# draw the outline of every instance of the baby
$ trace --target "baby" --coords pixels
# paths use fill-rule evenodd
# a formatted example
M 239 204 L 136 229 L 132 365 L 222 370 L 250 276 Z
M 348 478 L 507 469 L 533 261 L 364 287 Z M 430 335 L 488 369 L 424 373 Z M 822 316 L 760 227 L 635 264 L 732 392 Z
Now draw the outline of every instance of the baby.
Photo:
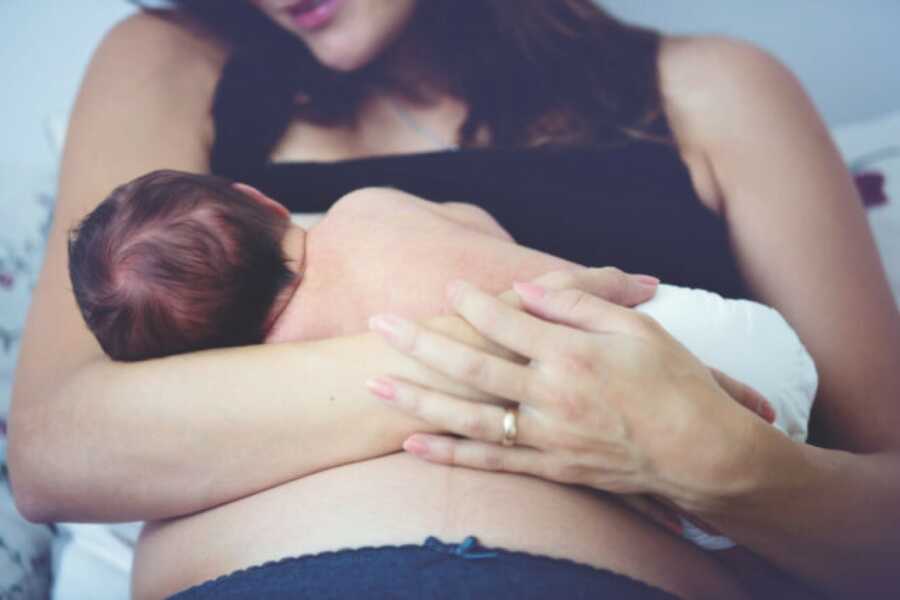
M 579 265 L 518 245 L 488 213 L 470 204 L 438 204 L 389 188 L 364 188 L 342 197 L 309 231 L 292 222 L 286 208 L 254 188 L 211 176 L 157 170 L 117 188 L 69 235 L 70 274 L 76 299 L 87 323 L 106 353 L 116 360 L 138 360 L 209 348 L 295 340 L 309 340 L 366 331 L 368 316 L 386 311 L 416 320 L 448 312 L 444 291 L 450 279 L 466 279 L 492 294 L 508 290 L 514 280 L 528 280 L 553 270 L 573 268 Z M 770 401 L 777 415 L 775 425 L 797 441 L 803 441 L 818 379 L 812 360 L 789 325 L 775 310 L 747 300 L 726 300 L 710 292 L 661 285 L 654 299 L 636 308 L 650 315 L 703 362 L 755 388 Z M 696 530 L 694 539 L 714 549 L 727 543 Z

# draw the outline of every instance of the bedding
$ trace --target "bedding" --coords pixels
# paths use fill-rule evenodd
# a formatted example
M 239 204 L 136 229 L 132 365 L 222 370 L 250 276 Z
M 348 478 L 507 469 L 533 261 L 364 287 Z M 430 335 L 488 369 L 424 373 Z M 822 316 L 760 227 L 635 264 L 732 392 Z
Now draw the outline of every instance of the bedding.
M 900 306 L 900 110 L 884 116 L 838 128 L 833 131 L 834 139 L 851 170 L 856 173 L 875 173 L 884 177 L 884 201 L 869 208 L 868 217 L 894 296 Z
M 0 598 L 46 598 L 50 592 L 51 548 L 56 529 L 49 526 L 29 523 L 18 514 L 12 499 L 5 459 L 6 437 L 6 422 L 20 337 L 31 295 L 42 262 L 44 242 L 49 228 L 55 180 L 54 169 L 48 166 L 0 163 L 0 277 Z
M 121 598 L 127 595 L 131 550 L 140 527 L 139 523 L 108 525 L 58 524 L 54 527 L 27 523 L 16 513 L 8 488 L 8 482 L 4 476 L 0 481 L 0 597 L 21 598 L 45 597 L 50 588 L 49 571 L 55 572 L 52 594 L 54 598 Z M 55 172 L 52 166 L 0 163 L 0 330 L 0 419 L 5 419 L 8 410 L 12 381 L 22 328 L 31 294 L 42 260 L 44 243 L 50 222 L 54 196 Z M 879 118 L 838 128 L 832 133 L 849 167 L 859 176 L 868 207 L 868 217 L 894 294 L 900 306 L 900 115 L 899 111 Z M 65 128 L 65 117 L 53 116 L 46 121 L 48 136 L 56 150 L 61 149 Z M 5 474 L 5 458 L 0 453 L 0 468 Z M 4 432 L 0 426 L 0 445 L 4 442 Z

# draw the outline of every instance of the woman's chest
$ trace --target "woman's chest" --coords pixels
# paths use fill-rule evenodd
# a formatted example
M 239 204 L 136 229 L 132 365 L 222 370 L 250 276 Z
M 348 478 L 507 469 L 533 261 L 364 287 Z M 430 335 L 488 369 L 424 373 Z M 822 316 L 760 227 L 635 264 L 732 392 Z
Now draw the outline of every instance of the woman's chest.
M 276 162 L 315 161 L 338 161 L 364 157 L 407 154 L 443 150 L 455 145 L 456 133 L 466 115 L 465 104 L 457 98 L 444 97 L 425 103 L 414 104 L 400 99 L 379 95 L 365 99 L 360 106 L 356 118 L 346 123 L 320 124 L 295 118 L 287 125 L 281 138 L 270 154 L 270 160 Z

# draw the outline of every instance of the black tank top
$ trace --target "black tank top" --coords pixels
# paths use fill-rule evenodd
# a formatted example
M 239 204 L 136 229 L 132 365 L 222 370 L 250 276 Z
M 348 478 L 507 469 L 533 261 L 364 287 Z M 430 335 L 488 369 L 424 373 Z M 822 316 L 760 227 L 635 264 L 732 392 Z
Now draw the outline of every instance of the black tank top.
M 292 212 L 325 212 L 342 195 L 364 186 L 391 186 L 433 201 L 469 202 L 486 209 L 520 244 L 589 266 L 615 266 L 627 272 L 652 274 L 669 284 L 709 289 L 728 297 L 748 297 L 748 291 L 739 274 L 724 222 L 702 204 L 694 189 L 689 172 L 674 145 L 628 138 L 597 145 L 559 148 L 481 149 L 384 156 L 329 162 L 270 163 L 268 157 L 290 119 L 290 102 L 261 98 L 253 75 L 232 62 L 225 68 L 213 101 L 215 140 L 212 152 L 212 172 L 254 186 L 286 205 Z

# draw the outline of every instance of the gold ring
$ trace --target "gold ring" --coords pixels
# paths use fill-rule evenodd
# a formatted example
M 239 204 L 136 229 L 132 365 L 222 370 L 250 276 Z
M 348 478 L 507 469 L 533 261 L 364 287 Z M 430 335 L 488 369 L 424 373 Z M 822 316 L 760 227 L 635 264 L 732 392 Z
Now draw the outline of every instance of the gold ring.
M 516 438 L 518 433 L 517 422 L 517 408 L 506 408 L 503 420 L 503 436 L 501 442 L 502 446 L 512 446 L 516 444 Z

